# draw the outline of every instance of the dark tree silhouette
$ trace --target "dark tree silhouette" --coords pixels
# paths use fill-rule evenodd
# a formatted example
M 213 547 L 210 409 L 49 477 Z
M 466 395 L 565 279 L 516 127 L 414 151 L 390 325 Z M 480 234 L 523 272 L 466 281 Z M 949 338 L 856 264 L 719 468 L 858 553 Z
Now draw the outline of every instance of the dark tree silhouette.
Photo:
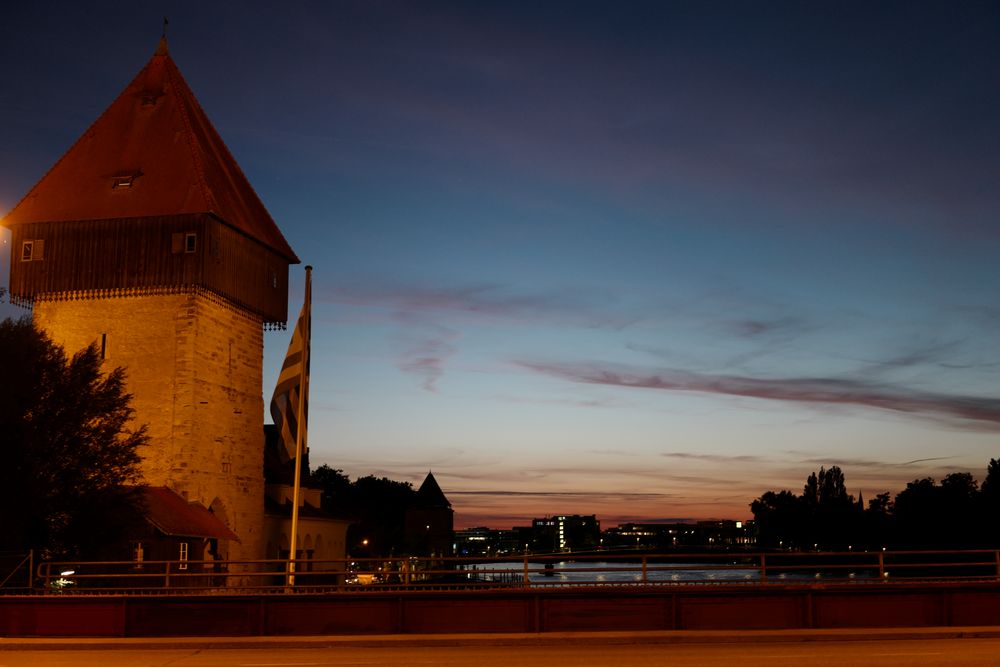
M 952 473 L 945 477 L 939 486 L 932 477 L 915 480 L 896 496 L 894 510 L 896 544 L 901 547 L 922 548 L 968 548 L 980 546 L 986 541 L 986 535 L 982 530 L 985 517 L 980 509 L 980 498 L 976 482 L 969 473 Z
M 25 319 L 16 321 L 9 319 L 0 322 L 0 347 L 4 352 L 4 377 L 0 387 L 0 444 L 3 460 L 0 470 L 0 502 L 4 519 L 0 539 L 0 549 L 37 549 L 44 556 L 61 558 L 106 556 L 119 545 L 127 530 L 142 517 L 136 486 L 140 480 L 138 448 L 148 442 L 144 427 L 133 427 L 131 397 L 124 389 L 124 372 L 119 368 L 103 374 L 98 353 L 93 346 L 68 359 L 62 349 Z
M 837 465 L 809 474 L 800 496 L 796 496 L 789 491 L 776 493 L 769 491 L 750 504 L 758 527 L 758 542 L 761 546 L 806 549 L 818 548 L 827 549 L 845 549 L 857 540 L 862 513 L 851 495 L 847 493 L 844 474 Z
M 836 466 L 809 475 L 800 497 L 785 491 L 778 493 L 769 491 L 750 504 L 758 526 L 758 544 L 763 547 L 841 549 L 848 548 L 929 548 L 956 549 L 1000 546 L 1000 460 L 991 458 L 981 490 L 970 472 L 955 472 L 944 477 L 940 484 L 930 477 L 912 481 L 893 498 L 888 492 L 878 494 L 870 500 L 865 510 L 847 493 L 843 472 Z
M 767 548 L 794 548 L 804 546 L 802 535 L 805 513 L 802 500 L 789 491 L 785 490 L 779 492 L 769 491 L 751 503 L 751 509 L 754 515 L 758 531 L 758 545 Z
M 982 528 L 985 546 L 993 548 L 1000 547 L 1000 459 L 991 459 L 987 468 L 987 472 L 980 489 L 981 513 L 983 524 Z
M 981 487 L 981 491 L 984 497 L 991 499 L 995 498 L 1000 500 L 1000 459 L 995 459 L 991 458 L 987 468 L 987 473 Z
M 322 502 L 325 510 L 341 513 L 346 503 L 350 502 L 351 484 L 349 477 L 340 469 L 334 469 L 325 464 L 311 472 L 310 476 L 313 482 L 318 483 L 323 490 Z
M 412 505 L 416 498 L 416 493 L 411 484 L 372 475 L 359 478 L 352 483 L 341 470 L 322 465 L 311 476 L 323 486 L 324 508 L 332 512 L 352 518 L 357 521 L 348 531 L 348 548 L 353 556 L 385 556 L 402 554 L 405 549 L 404 525 L 406 509 Z

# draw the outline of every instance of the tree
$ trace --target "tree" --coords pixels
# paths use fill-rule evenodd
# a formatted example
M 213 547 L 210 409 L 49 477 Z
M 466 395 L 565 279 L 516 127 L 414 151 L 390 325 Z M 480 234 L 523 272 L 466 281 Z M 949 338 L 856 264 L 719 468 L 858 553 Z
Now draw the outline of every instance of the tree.
M 805 513 L 802 499 L 789 491 L 784 490 L 777 493 L 770 490 L 751 503 L 751 510 L 754 515 L 758 531 L 758 544 L 763 547 L 774 548 L 785 548 L 802 547 L 802 533 L 804 525 L 803 517 Z
M 804 513 L 803 524 L 800 529 L 800 539 L 807 546 L 819 546 L 825 548 L 845 548 L 853 542 L 852 535 L 857 533 L 860 521 L 860 512 L 854 502 L 854 497 L 847 493 L 844 474 L 838 466 L 832 466 L 828 469 L 821 467 L 818 473 L 814 472 L 807 478 L 801 498 Z
M 987 473 L 980 488 L 980 494 L 983 525 L 982 527 L 986 545 L 993 548 L 1000 546 L 1000 459 L 991 458 L 987 468 Z
M 808 476 L 801 495 L 796 497 L 791 491 L 773 492 L 769 491 L 750 504 L 758 527 L 758 544 L 768 547 L 845 549 L 849 546 L 860 542 L 863 512 L 846 490 L 845 477 L 839 466 L 832 466 L 828 469 L 822 467 Z
M 894 507 L 894 516 L 897 541 L 900 546 L 915 548 L 967 548 L 980 546 L 989 540 L 989 535 L 984 533 L 978 485 L 970 473 L 950 473 L 937 485 L 932 477 L 915 480 L 896 496 Z
M 893 504 L 894 510 L 895 537 L 898 545 L 909 548 L 938 547 L 943 542 L 942 533 L 948 518 L 942 507 L 941 489 L 933 478 L 927 477 L 909 482 L 905 488 L 897 494 Z
M 406 509 L 416 501 L 416 492 L 409 482 L 402 482 L 372 475 L 359 478 L 353 482 L 341 470 L 322 465 L 312 473 L 312 478 L 322 486 L 324 508 L 335 513 L 349 516 L 357 520 L 348 531 L 349 551 L 360 556 L 384 556 L 400 554 L 406 550 L 404 529 Z
M 996 497 L 1000 501 L 1000 459 L 991 458 L 987 468 L 987 474 L 981 486 L 981 491 L 986 498 Z
M 334 469 L 324 464 L 310 473 L 311 480 L 316 483 L 323 489 L 322 498 L 322 506 L 329 511 L 343 512 L 344 507 L 350 501 L 351 485 L 349 477 L 343 473 L 343 469 Z
M 131 397 L 125 390 L 125 373 L 120 367 L 103 374 L 97 348 L 92 346 L 67 359 L 65 352 L 27 319 L 0 321 L 0 348 L 4 355 L 5 376 L 0 388 L 0 506 L 4 508 L 4 526 L 0 534 L 0 549 L 37 549 L 43 556 L 57 558 L 102 557 L 119 544 L 134 523 L 141 520 L 139 448 L 148 442 L 145 427 L 132 425 Z

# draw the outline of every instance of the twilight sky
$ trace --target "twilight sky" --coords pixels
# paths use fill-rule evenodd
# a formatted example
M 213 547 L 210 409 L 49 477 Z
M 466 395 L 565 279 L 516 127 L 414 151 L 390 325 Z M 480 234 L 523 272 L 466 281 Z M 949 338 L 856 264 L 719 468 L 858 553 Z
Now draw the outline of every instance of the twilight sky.
M 602 521 L 750 517 L 748 502 L 770 488 L 800 490 L 806 476 L 823 465 L 841 465 L 851 493 L 895 492 L 916 478 L 966 470 L 981 480 L 988 460 L 1000 452 L 1000 4 L 967 2 L 662 2 L 6 2 L 0 14 L 0 213 L 6 213 L 118 94 L 153 54 L 166 13 L 172 57 L 298 255 L 315 267 L 311 458 L 357 476 L 373 473 L 416 483 L 431 469 L 456 509 L 456 525 L 508 526 L 553 513 L 596 513 Z M 290 332 L 266 333 L 264 396 L 269 399 Z M 291 320 L 301 305 L 303 270 L 292 269 Z M 8 264 L 5 246 L 0 271 L 6 285 Z

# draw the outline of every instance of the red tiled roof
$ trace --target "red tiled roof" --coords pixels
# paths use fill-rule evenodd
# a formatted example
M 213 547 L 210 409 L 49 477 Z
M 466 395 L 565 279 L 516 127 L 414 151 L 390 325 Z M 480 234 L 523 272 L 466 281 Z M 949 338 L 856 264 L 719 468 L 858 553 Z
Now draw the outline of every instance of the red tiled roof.
M 36 222 L 117 219 L 208 212 L 295 263 L 299 261 L 199 104 L 169 54 L 164 40 L 154 56 L 118 97 L 4 219 L 5 226 Z M 131 179 L 129 187 L 114 187 L 115 179 Z
M 172 536 L 211 538 L 239 541 L 238 537 L 218 518 L 210 511 L 198 503 L 190 503 L 167 487 L 145 487 L 143 491 L 147 519 L 154 527 L 165 535 Z

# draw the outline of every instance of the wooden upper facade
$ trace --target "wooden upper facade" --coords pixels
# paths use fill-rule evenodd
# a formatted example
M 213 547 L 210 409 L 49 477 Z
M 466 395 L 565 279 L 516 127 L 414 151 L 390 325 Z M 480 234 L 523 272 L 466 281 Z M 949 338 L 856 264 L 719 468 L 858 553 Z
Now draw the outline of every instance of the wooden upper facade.
M 162 42 L 154 55 L 125 90 L 3 220 L 13 231 L 10 292 L 14 302 L 29 303 L 39 298 L 60 298 L 97 291 L 112 294 L 198 288 L 218 294 L 269 323 L 286 322 L 288 266 L 299 261 L 195 98 Z
M 10 293 L 13 301 L 27 304 L 37 298 L 64 298 L 142 294 L 193 288 L 201 288 L 221 296 L 271 325 L 287 321 L 288 261 L 261 244 L 241 234 L 209 213 L 129 219 L 26 223 L 12 227 L 13 252 L 11 259 Z

